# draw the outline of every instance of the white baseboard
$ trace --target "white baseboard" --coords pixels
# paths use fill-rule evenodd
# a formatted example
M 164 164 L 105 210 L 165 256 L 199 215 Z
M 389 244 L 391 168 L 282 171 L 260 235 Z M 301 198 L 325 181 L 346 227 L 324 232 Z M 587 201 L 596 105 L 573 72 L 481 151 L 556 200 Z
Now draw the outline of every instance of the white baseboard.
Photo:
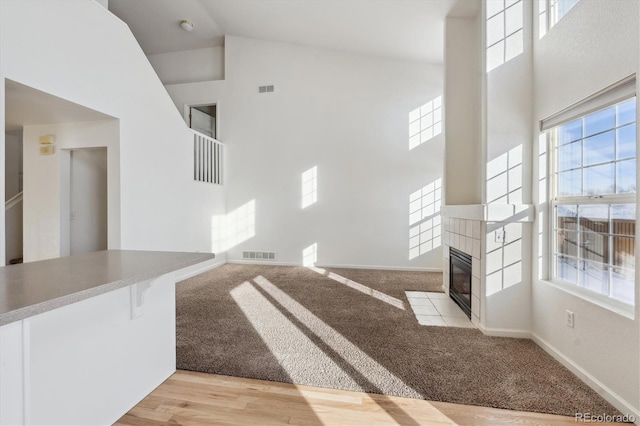
M 498 337 L 520 338 L 531 339 L 531 332 L 527 330 L 509 329 L 488 328 L 478 322 L 477 327 L 484 335 Z
M 200 274 L 209 270 L 216 268 L 225 264 L 226 262 L 225 260 L 217 259 L 213 259 L 206 262 L 201 263 L 190 267 L 184 268 L 176 272 L 176 283 L 187 279 Z
M 431 272 L 442 273 L 444 269 L 440 268 L 411 267 L 395 266 L 389 266 L 367 265 L 338 264 L 318 264 L 314 266 L 322 268 L 336 268 L 359 269 L 384 270 L 394 271 L 408 271 L 427 272 Z
M 640 424 L 640 408 L 634 406 L 630 403 L 622 398 L 609 388 L 550 344 L 535 333 L 531 333 L 531 339 L 550 355 L 573 373 L 623 414 L 634 415 L 636 425 Z M 592 413 L 596 415 L 601 413 Z
M 442 273 L 443 269 L 439 268 L 406 267 L 392 266 L 362 265 L 340 264 L 316 264 L 315 267 L 322 268 L 335 268 L 358 269 L 385 270 L 429 272 L 435 272 Z M 250 260 L 241 259 L 237 260 L 227 260 L 227 263 L 234 264 L 262 265 L 285 266 L 294 266 L 299 267 L 304 266 L 300 263 L 269 261 L 261 261 L 252 259 Z

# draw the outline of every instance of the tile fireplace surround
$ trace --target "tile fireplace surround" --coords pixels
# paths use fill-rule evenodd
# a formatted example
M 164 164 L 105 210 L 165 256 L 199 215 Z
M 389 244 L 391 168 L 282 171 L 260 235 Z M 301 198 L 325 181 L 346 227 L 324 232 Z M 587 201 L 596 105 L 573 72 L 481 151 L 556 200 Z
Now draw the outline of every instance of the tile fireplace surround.
M 531 222 L 534 216 L 534 207 L 529 205 L 488 204 L 490 205 L 450 205 L 442 207 L 441 214 L 443 229 L 443 290 L 449 295 L 450 266 L 449 261 L 450 246 L 472 256 L 472 311 L 471 320 L 484 334 L 518 337 L 528 328 L 529 290 L 530 272 Z

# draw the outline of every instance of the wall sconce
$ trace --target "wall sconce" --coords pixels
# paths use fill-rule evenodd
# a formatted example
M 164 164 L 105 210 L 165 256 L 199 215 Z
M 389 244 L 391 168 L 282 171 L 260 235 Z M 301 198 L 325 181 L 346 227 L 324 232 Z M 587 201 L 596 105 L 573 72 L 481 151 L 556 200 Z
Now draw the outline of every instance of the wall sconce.
M 55 135 L 47 135 L 39 137 L 40 149 L 40 155 L 53 155 L 55 152 Z

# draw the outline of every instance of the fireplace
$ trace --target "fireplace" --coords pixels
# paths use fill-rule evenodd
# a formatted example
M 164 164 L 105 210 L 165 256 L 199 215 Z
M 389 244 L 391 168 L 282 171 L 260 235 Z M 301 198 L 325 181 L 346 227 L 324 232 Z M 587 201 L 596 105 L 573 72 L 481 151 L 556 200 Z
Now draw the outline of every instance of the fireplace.
M 471 318 L 471 312 L 472 258 L 471 256 L 450 246 L 450 278 L 449 289 L 450 297 L 456 302 L 469 318 Z

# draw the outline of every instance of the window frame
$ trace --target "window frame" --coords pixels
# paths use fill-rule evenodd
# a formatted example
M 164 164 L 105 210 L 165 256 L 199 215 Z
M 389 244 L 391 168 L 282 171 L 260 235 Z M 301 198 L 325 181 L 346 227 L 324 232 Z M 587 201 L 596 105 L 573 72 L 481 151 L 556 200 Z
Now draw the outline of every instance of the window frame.
M 539 38 L 541 38 L 545 35 L 571 10 L 581 1 L 577 0 L 576 3 L 561 16 L 558 16 L 558 3 L 562 0 L 538 0 L 538 21 Z M 544 27 L 540 22 L 544 19 Z M 544 13 L 544 18 L 542 16 Z
M 560 172 L 558 165 L 558 149 L 557 130 L 563 125 L 575 120 L 583 118 L 593 113 L 614 107 L 635 98 L 636 117 L 634 122 L 636 126 L 636 147 L 638 138 L 638 96 L 634 93 L 624 99 L 611 103 L 604 103 L 599 109 L 581 113 L 571 119 L 542 130 L 546 139 L 547 165 L 547 208 L 545 213 L 549 219 L 547 223 L 547 240 L 546 273 L 547 281 L 568 292 L 627 317 L 633 318 L 635 307 L 640 301 L 636 300 L 631 304 L 612 297 L 610 292 L 606 295 L 573 282 L 565 280 L 557 276 L 557 257 L 562 253 L 557 252 L 557 221 L 556 208 L 562 205 L 576 206 L 589 205 L 596 205 L 607 206 L 619 204 L 633 204 L 637 210 L 638 199 L 638 193 L 615 194 L 558 196 L 558 176 Z M 613 229 L 609 229 L 607 236 L 610 248 L 613 235 Z M 590 261 L 579 254 L 575 257 L 577 262 Z M 605 265 L 614 266 L 611 260 L 611 248 Z M 638 152 L 636 152 L 635 161 L 637 171 L 639 162 Z M 620 127 L 616 124 L 612 129 L 608 129 L 602 132 L 614 131 Z M 634 247 L 638 245 L 637 235 L 633 235 Z M 634 290 L 637 286 L 638 280 L 635 276 L 634 283 Z M 581 164 L 580 168 L 571 168 L 584 170 L 586 165 Z M 618 162 L 614 155 L 611 165 Z M 614 186 L 616 182 L 616 172 L 614 168 Z M 636 210 L 635 222 L 638 223 L 638 215 Z M 585 141 L 584 133 L 581 138 L 576 140 Z M 611 223 L 611 217 L 609 212 L 609 223 Z M 601 95 L 605 90 L 595 95 Z

